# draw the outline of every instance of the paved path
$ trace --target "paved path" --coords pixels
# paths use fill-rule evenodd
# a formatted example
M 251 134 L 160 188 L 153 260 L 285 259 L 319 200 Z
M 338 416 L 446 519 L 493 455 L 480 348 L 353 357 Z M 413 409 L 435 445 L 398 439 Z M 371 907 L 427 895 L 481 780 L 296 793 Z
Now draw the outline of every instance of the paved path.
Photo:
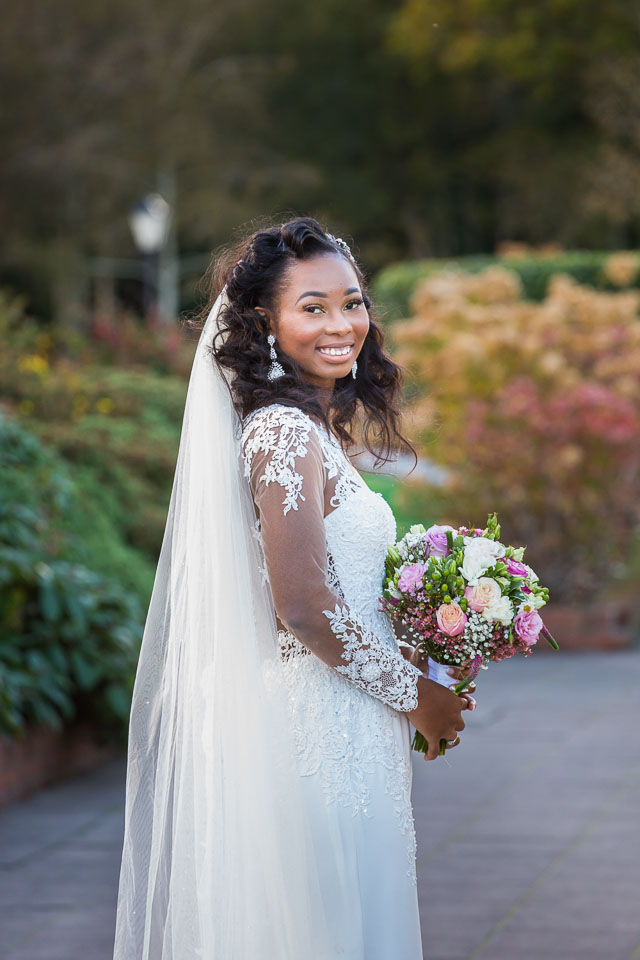
M 463 741 L 447 758 L 429 764 L 415 757 L 413 794 L 418 832 L 419 881 L 426 960 L 640 960 L 640 731 L 639 727 L 640 651 L 636 653 L 538 655 L 501 664 L 480 675 L 478 709 L 468 719 Z M 124 761 L 118 759 L 92 774 L 55 786 L 0 812 L 0 957 L 4 960 L 110 960 L 122 829 Z

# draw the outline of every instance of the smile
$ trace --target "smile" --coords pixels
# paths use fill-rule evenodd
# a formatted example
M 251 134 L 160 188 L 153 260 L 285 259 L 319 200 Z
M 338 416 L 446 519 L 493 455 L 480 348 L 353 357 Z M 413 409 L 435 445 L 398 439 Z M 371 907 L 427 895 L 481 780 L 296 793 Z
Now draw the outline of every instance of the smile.
M 328 358 L 344 359 L 349 357 L 353 351 L 353 344 L 337 347 L 320 347 L 316 349 L 324 356 Z

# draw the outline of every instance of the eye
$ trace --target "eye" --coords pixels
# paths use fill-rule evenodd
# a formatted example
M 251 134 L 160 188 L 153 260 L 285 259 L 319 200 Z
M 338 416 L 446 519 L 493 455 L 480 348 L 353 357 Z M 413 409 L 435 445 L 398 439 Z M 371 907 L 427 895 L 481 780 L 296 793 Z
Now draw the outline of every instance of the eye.
M 356 308 L 364 303 L 364 300 L 361 298 L 355 298 L 348 302 L 345 306 L 351 307 L 351 305 L 356 305 L 352 309 Z M 303 312 L 309 312 L 315 309 L 318 309 L 322 311 L 323 308 L 317 304 L 312 304 L 304 307 Z

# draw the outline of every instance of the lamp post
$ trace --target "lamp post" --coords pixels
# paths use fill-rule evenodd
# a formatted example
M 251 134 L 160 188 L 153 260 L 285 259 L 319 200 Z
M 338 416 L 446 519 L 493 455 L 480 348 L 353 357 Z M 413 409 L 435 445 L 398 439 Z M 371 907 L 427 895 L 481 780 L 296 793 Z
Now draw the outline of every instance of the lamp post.
M 146 316 L 149 312 L 157 294 L 158 284 L 158 256 L 167 240 L 172 213 L 170 205 L 159 193 L 148 193 L 132 209 L 129 218 L 129 224 L 135 244 L 142 257 L 143 265 L 143 308 Z

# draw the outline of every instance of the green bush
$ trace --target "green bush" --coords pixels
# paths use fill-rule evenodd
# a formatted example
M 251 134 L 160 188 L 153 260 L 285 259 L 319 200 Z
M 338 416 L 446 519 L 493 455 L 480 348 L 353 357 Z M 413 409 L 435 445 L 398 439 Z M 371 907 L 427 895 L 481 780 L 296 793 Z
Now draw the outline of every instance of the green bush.
M 90 555 L 86 543 L 76 541 L 74 517 L 82 498 L 64 463 L 24 427 L 0 414 L 0 663 L 0 730 L 16 735 L 29 724 L 42 724 L 59 729 L 65 721 L 76 718 L 90 721 L 105 738 L 124 742 L 142 625 L 142 605 L 135 593 L 74 559 Z
M 532 254 L 519 256 L 509 255 L 470 255 L 455 259 L 437 258 L 394 263 L 376 274 L 372 286 L 372 293 L 380 309 L 383 321 L 389 322 L 409 316 L 411 312 L 410 301 L 413 291 L 419 281 L 449 268 L 457 268 L 469 273 L 479 273 L 489 267 L 497 264 L 507 267 L 517 273 L 523 285 L 523 295 L 526 300 L 543 301 L 547 293 L 549 282 L 554 274 L 567 273 L 581 284 L 604 290 L 620 289 L 620 284 L 611 282 L 605 271 L 605 264 L 612 255 L 611 251 L 600 252 L 575 250 L 563 252 L 553 255 Z M 640 275 L 629 285 L 640 286 Z

